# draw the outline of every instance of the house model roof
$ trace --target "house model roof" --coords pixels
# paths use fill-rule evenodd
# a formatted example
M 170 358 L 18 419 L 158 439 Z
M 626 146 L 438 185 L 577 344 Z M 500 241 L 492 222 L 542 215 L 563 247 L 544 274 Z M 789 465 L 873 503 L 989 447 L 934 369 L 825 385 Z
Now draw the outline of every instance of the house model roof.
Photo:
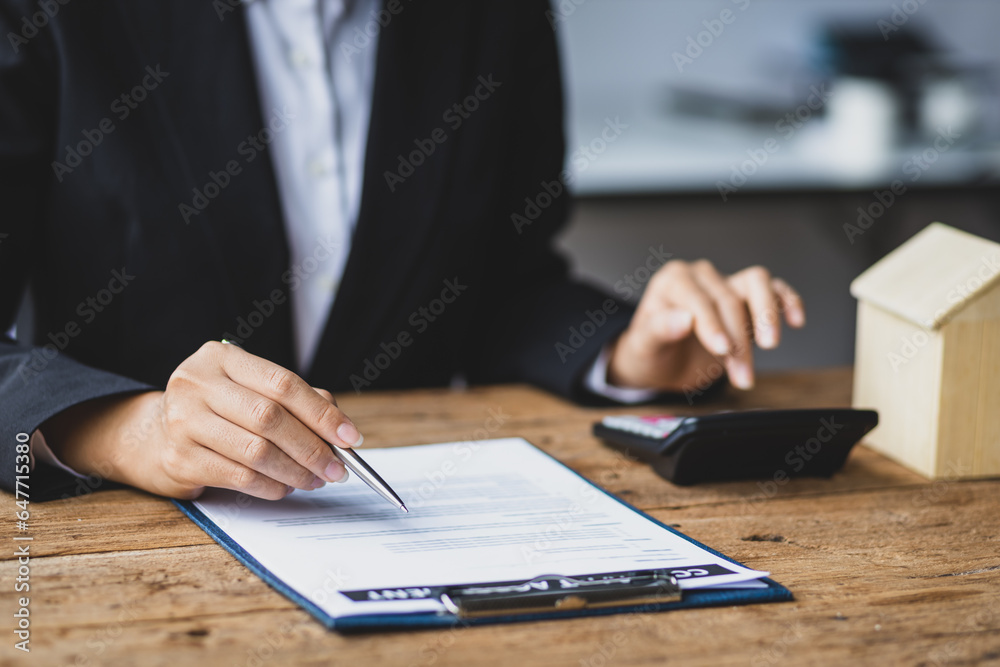
M 933 223 L 868 269 L 851 283 L 852 295 L 927 329 L 937 329 L 982 296 L 1000 289 L 1000 244 L 976 236 L 939 223 Z

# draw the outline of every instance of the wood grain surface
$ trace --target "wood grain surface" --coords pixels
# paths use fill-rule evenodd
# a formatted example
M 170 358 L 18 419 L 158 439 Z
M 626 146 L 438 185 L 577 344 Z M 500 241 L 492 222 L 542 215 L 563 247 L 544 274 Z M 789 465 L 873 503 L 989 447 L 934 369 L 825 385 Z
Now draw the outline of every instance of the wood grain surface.
M 14 500 L 8 493 L 1 497 L 7 546 L 0 554 L 2 612 L 0 662 L 5 665 L 208 665 L 257 667 L 291 665 L 518 665 L 794 665 L 961 665 L 1000 664 L 1000 481 L 928 481 L 864 447 L 856 448 L 843 471 L 829 479 L 797 479 L 779 485 L 748 481 L 676 487 L 589 436 L 591 423 L 606 413 L 662 413 L 663 407 L 582 409 L 526 386 L 500 386 L 459 391 L 433 390 L 342 396 L 339 401 L 373 446 L 396 446 L 485 437 L 523 436 L 576 470 L 660 520 L 754 568 L 765 569 L 796 594 L 793 602 L 479 627 L 353 635 L 331 633 L 248 571 L 165 500 L 132 490 L 99 491 L 78 499 L 31 504 L 31 653 L 14 650 L 15 577 Z M 732 392 L 702 407 L 668 406 L 675 413 L 766 407 L 849 406 L 851 371 L 833 369 L 762 377 L 752 393 Z

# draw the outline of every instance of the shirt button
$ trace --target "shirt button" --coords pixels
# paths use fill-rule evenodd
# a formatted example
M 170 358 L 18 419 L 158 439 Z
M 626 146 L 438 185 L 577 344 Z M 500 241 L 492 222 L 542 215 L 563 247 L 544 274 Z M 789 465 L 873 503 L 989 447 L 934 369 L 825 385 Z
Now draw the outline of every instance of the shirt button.
M 291 52 L 289 56 L 292 65 L 299 68 L 309 67 L 312 63 L 312 59 L 309 53 L 304 50 L 296 49 Z
M 325 160 L 319 158 L 315 158 L 308 161 L 307 168 L 310 174 L 315 177 L 323 177 L 329 175 L 331 170 Z

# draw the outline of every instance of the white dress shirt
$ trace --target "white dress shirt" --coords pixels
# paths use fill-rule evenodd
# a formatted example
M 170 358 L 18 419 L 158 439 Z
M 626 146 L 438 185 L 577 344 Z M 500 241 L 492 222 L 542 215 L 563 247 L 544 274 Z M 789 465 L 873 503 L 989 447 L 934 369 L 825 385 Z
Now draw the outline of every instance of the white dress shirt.
M 274 110 L 283 110 L 292 120 L 285 129 L 275 134 L 269 149 L 284 215 L 292 271 L 302 277 L 290 294 L 299 374 L 306 372 L 313 359 L 344 270 L 360 205 L 365 146 L 370 115 L 379 26 L 370 16 L 379 9 L 379 0 L 252 0 L 246 3 L 247 23 L 264 117 Z

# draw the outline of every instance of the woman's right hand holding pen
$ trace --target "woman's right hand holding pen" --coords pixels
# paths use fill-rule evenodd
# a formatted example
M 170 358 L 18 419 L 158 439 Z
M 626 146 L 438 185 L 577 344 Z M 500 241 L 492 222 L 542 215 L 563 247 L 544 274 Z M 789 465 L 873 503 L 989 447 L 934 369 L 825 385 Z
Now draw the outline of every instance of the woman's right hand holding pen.
M 232 345 L 209 341 L 179 365 L 162 391 L 97 399 L 73 407 L 48 420 L 40 429 L 53 452 L 67 465 L 84 475 L 112 471 L 106 477 L 161 495 L 189 499 L 199 496 L 206 487 L 228 488 L 266 499 L 280 499 L 295 489 L 315 489 L 328 482 L 346 480 L 347 472 L 327 443 L 342 447 L 359 446 L 364 440 L 350 419 L 338 408 L 330 392 L 312 387 L 295 373 Z

